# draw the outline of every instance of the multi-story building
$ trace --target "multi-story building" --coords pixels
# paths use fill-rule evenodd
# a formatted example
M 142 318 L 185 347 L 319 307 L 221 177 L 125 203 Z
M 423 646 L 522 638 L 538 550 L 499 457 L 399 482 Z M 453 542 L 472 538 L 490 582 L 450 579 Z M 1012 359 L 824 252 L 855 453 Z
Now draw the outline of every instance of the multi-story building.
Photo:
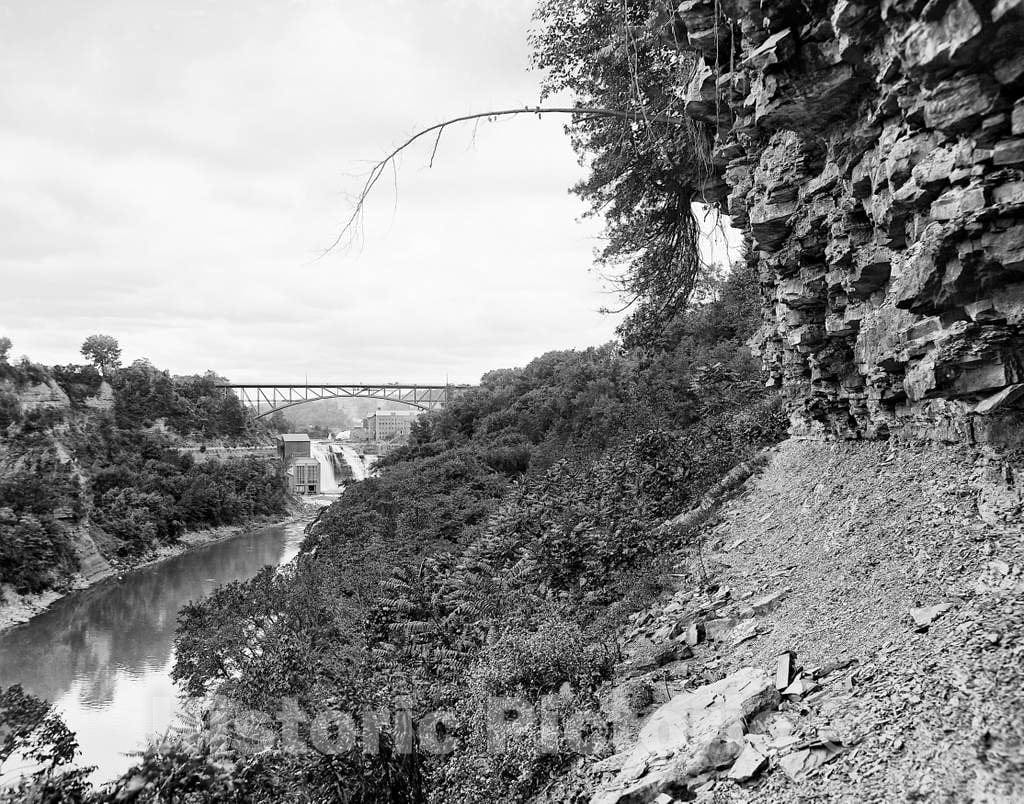
M 389 441 L 399 439 L 407 439 L 410 433 L 412 425 L 420 413 L 412 411 L 384 411 L 378 410 L 373 414 L 363 419 L 363 427 L 369 438 L 378 441 Z
M 277 451 L 293 492 L 301 494 L 317 494 L 320 489 L 320 466 L 318 461 L 312 457 L 312 446 L 310 436 L 303 434 L 282 434 L 277 437 Z
M 317 494 L 320 490 L 320 464 L 315 458 L 296 458 L 286 473 L 291 477 L 293 490 L 299 494 Z

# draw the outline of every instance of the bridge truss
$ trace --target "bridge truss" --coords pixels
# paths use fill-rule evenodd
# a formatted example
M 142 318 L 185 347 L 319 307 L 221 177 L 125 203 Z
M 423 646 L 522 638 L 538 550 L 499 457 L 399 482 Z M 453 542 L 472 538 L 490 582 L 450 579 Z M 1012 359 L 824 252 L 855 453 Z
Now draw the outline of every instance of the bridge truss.
M 255 410 L 257 419 L 269 415 L 276 411 L 313 401 L 335 398 L 368 398 L 401 403 L 424 410 L 435 410 L 443 407 L 472 385 L 459 385 L 381 384 L 377 385 L 357 384 L 280 384 L 251 383 L 247 384 L 223 384 L 216 386 L 237 395 L 243 404 Z

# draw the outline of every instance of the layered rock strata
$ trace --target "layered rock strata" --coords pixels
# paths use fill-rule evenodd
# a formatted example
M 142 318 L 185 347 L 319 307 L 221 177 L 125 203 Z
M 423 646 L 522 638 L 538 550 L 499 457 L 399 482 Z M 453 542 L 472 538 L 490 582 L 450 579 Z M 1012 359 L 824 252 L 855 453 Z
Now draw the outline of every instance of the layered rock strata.
M 798 401 L 793 417 L 794 433 L 878 438 L 897 433 L 953 441 L 986 439 L 1015 430 L 1024 393 L 1024 0 L 686 0 L 678 8 L 691 47 L 704 59 L 685 93 L 687 113 L 708 122 L 717 132 L 713 161 L 718 175 L 708 182 L 705 200 L 718 203 L 749 236 L 763 285 L 765 324 L 756 342 L 773 384 L 789 388 Z

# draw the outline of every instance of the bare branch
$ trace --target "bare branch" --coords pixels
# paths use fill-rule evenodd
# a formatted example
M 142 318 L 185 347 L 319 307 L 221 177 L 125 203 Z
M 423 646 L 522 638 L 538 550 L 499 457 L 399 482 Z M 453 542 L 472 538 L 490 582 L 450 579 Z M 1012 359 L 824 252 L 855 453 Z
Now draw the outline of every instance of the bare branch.
M 417 132 L 394 149 L 372 167 L 358 195 L 352 212 L 337 237 L 321 254 L 321 258 L 335 249 L 358 225 L 362 218 L 366 201 L 385 170 L 390 165 L 394 171 L 394 162 L 399 154 L 423 137 L 437 132 L 428 166 L 432 167 L 441 135 L 446 127 L 462 122 L 528 114 L 565 114 L 584 117 L 607 117 L 630 121 L 643 121 L 647 124 L 684 125 L 687 118 L 667 115 L 648 116 L 645 109 L 631 111 L 585 107 L 528 107 L 484 112 L 461 116 L 437 123 Z
M 428 167 L 432 168 L 434 163 L 439 143 L 445 127 L 446 126 L 442 125 L 437 131 L 437 136 L 434 143 L 429 162 Z

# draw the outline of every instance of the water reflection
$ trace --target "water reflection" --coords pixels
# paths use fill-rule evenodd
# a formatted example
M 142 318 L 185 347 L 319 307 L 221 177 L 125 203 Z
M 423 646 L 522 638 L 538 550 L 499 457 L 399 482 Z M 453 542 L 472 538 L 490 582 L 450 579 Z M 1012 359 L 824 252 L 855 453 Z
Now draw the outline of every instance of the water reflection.
M 295 555 L 302 536 L 300 526 L 268 528 L 204 547 L 66 597 L 29 622 L 0 635 L 0 687 L 20 682 L 26 690 L 55 703 L 78 736 L 83 749 L 83 764 L 98 764 L 97 779 L 109 778 L 132 764 L 123 754 L 140 746 L 149 734 L 166 729 L 177 707 L 176 691 L 169 678 L 177 613 L 184 604 L 207 594 L 220 584 L 251 577 L 266 565 L 279 565 Z

